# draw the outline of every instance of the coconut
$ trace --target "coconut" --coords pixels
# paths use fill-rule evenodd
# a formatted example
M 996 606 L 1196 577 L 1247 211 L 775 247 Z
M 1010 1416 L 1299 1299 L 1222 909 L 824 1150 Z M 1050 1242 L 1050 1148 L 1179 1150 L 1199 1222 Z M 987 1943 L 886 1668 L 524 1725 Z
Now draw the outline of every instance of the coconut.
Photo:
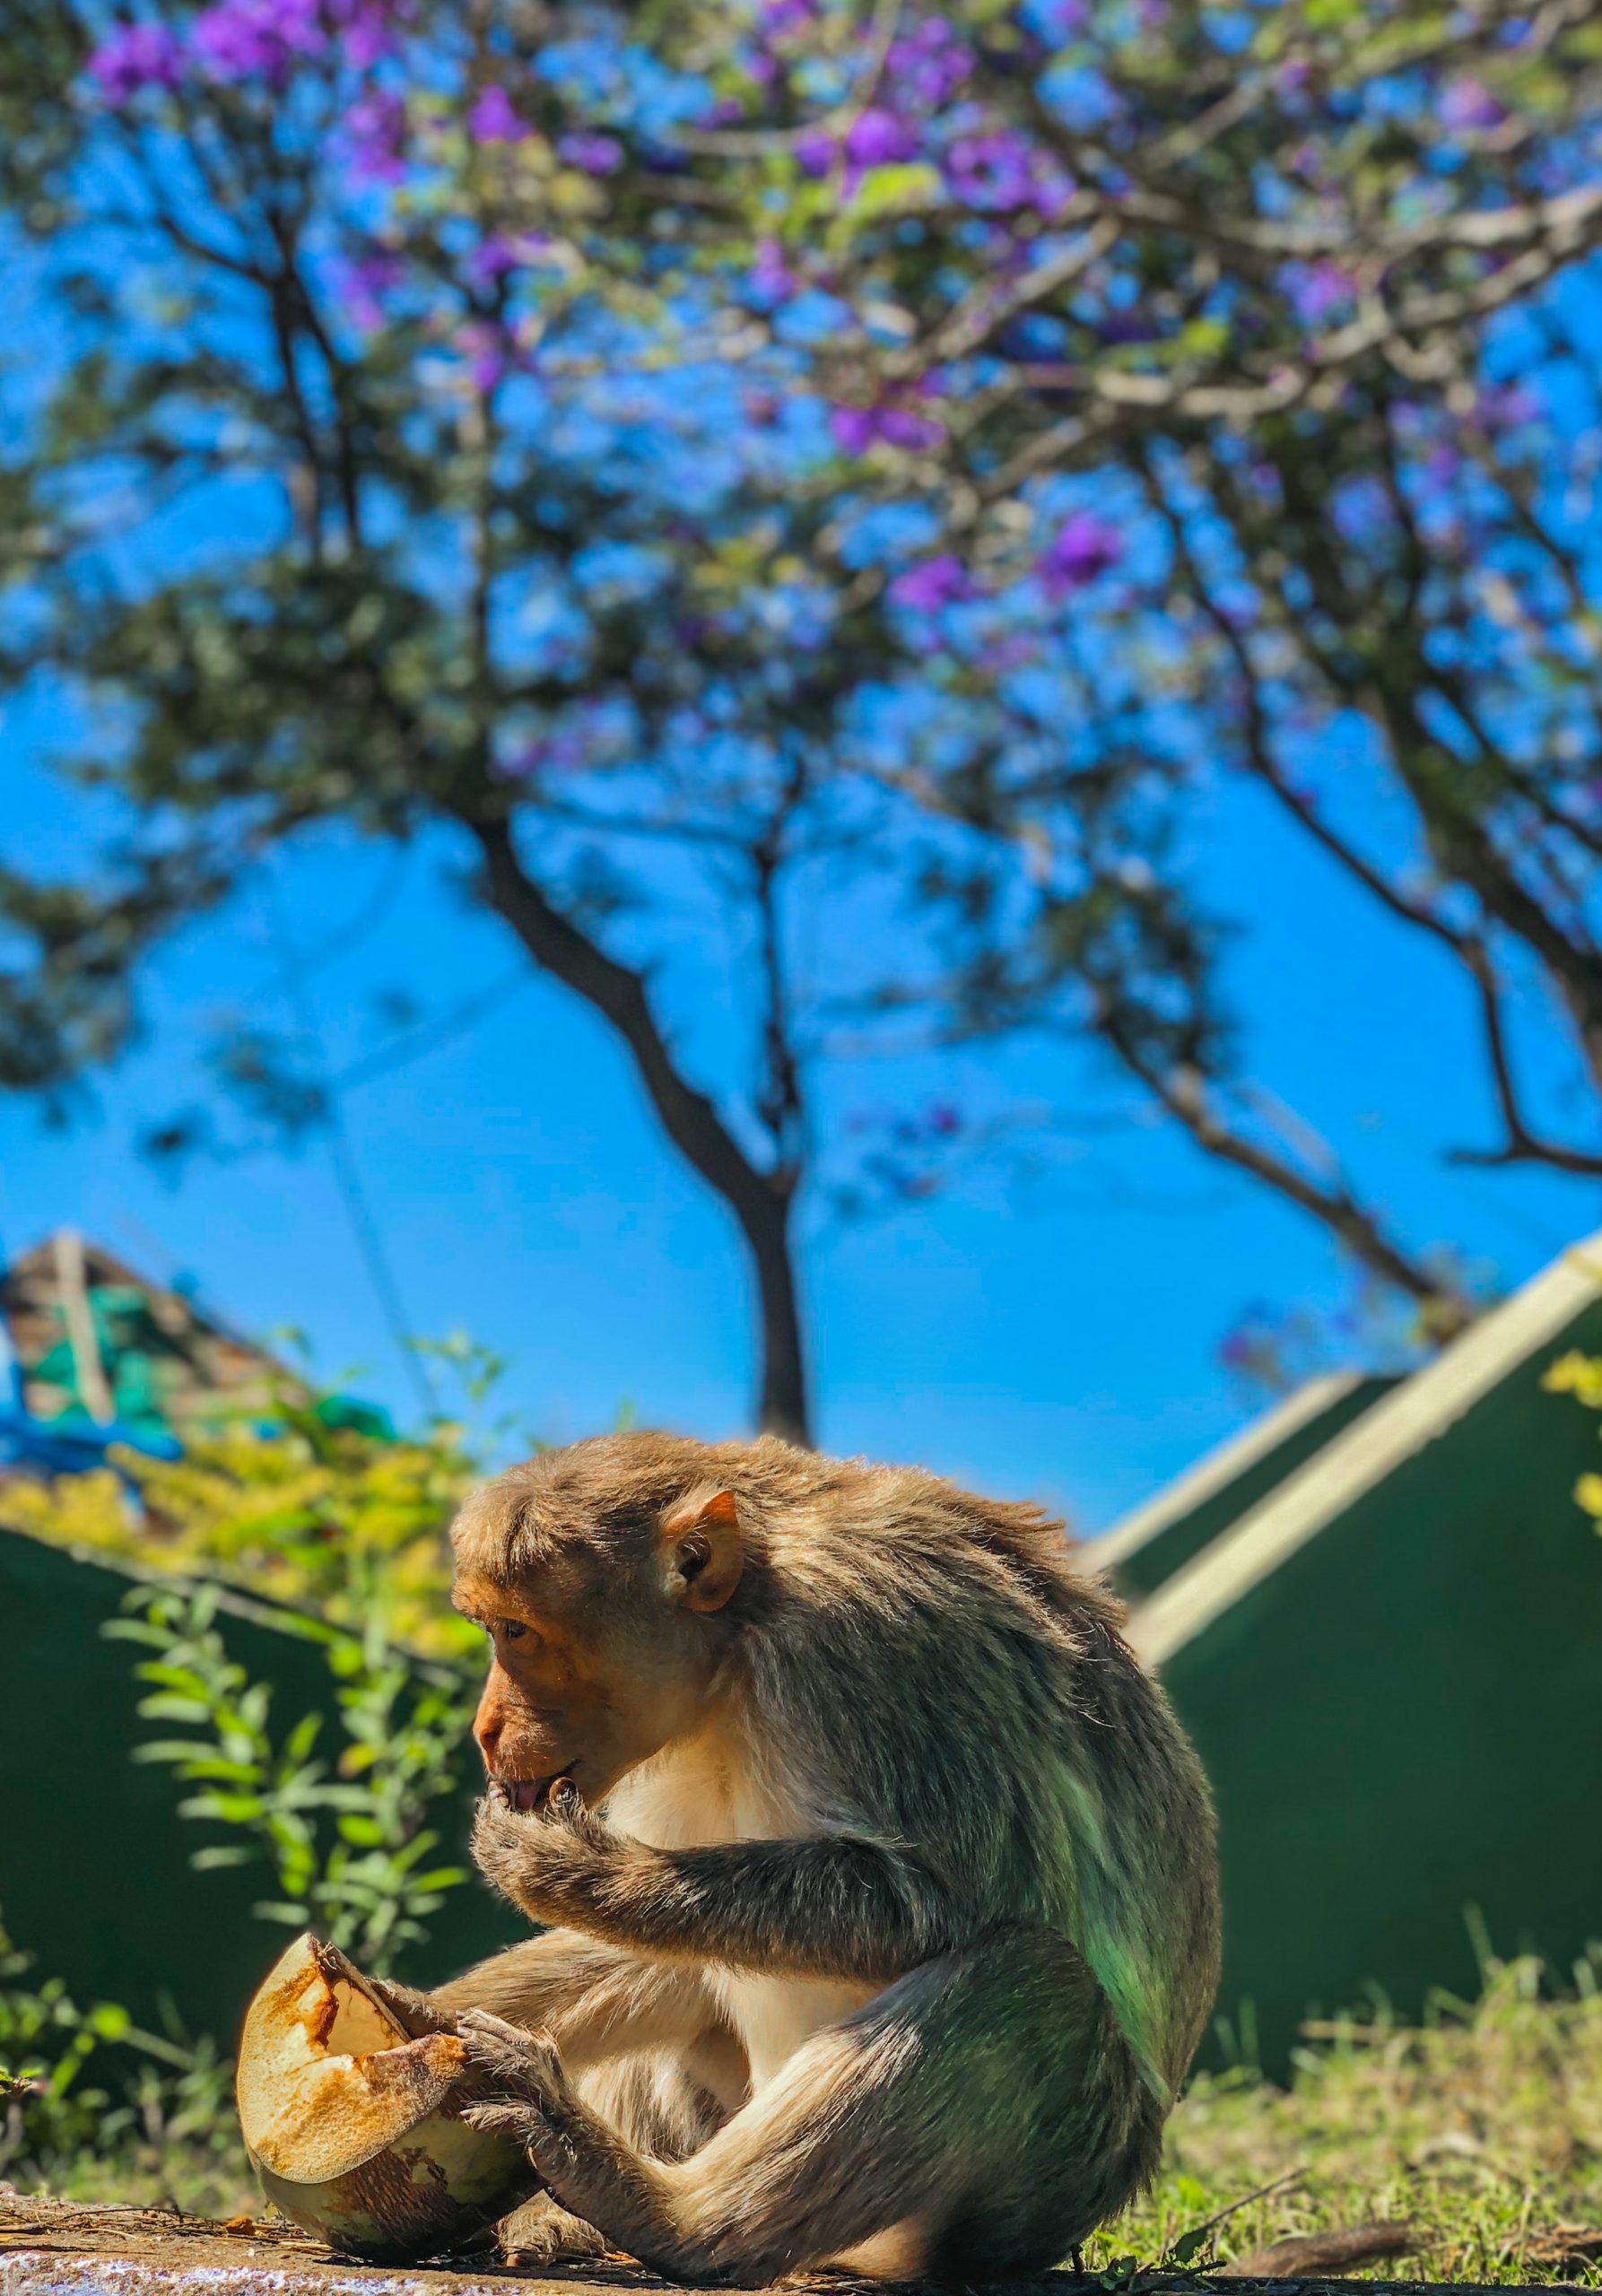
M 343 2253 L 376 2261 L 405 2262 L 466 2244 L 539 2188 L 539 2178 L 522 2150 L 507 2137 L 477 2130 L 462 2118 L 468 2059 L 466 2044 L 448 2031 L 413 2036 L 344 1953 L 307 1934 L 297 1939 L 278 1961 L 250 2004 L 242 2031 L 235 2083 L 244 2142 L 266 2196 L 298 2224 Z

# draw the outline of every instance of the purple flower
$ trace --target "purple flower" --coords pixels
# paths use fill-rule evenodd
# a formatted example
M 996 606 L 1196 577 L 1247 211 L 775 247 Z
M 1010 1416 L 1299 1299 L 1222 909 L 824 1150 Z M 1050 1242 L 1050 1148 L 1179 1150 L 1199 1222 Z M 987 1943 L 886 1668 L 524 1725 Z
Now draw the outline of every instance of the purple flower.
M 1504 108 L 1492 92 L 1479 81 L 1465 74 L 1449 82 L 1441 95 L 1438 110 L 1441 123 L 1455 133 L 1493 129 L 1502 125 L 1506 116 Z
M 762 37 L 770 39 L 788 38 L 810 27 L 817 16 L 816 0 L 766 0 L 761 13 L 760 30 Z
M 330 0 L 329 15 L 340 30 L 346 60 L 358 69 L 366 69 L 396 51 L 389 0 Z
M 877 439 L 877 418 L 872 410 L 840 404 L 831 407 L 828 418 L 830 430 L 837 444 L 848 454 L 858 457 L 867 452 Z
M 533 131 L 518 112 L 505 89 L 497 83 L 488 83 L 479 91 L 466 117 L 469 134 L 476 143 L 516 143 L 527 140 Z
M 1049 596 L 1060 600 L 1089 584 L 1118 562 L 1122 553 L 1122 537 L 1109 522 L 1088 511 L 1076 511 L 1066 519 L 1036 562 L 1035 570 Z
M 340 286 L 353 319 L 359 326 L 370 329 L 382 326 L 387 317 L 385 300 L 405 277 L 405 265 L 397 255 L 387 249 L 374 246 L 342 269 Z
M 472 320 L 461 326 L 456 335 L 456 346 L 466 360 L 472 378 L 479 391 L 489 392 L 503 378 L 512 362 L 512 344 L 504 329 L 488 321 Z
M 1542 402 L 1522 383 L 1485 385 L 1476 395 L 1475 413 L 1487 430 L 1510 430 L 1533 421 L 1542 413 Z
M 868 106 L 849 125 L 841 147 L 846 163 L 842 175 L 842 191 L 847 199 L 852 196 L 866 170 L 911 158 L 917 148 L 916 139 L 909 126 L 884 107 Z
M 919 413 L 910 408 L 892 406 L 879 411 L 875 417 L 878 435 L 885 443 L 912 450 L 931 448 L 941 443 L 945 436 L 944 424 L 932 417 Z
M 829 422 L 831 434 L 844 452 L 855 456 L 865 454 L 879 442 L 911 450 L 936 446 L 945 437 L 942 422 L 905 404 L 892 404 L 871 408 L 837 404 L 830 410 Z
M 319 54 L 327 43 L 318 0 L 219 0 L 196 15 L 189 30 L 193 49 L 210 77 L 224 84 L 258 76 L 279 87 L 287 80 L 296 58 Z
M 149 86 L 177 87 L 181 78 L 182 51 L 176 35 L 162 25 L 142 23 L 117 26 L 89 57 L 88 68 L 108 101 L 121 106 Z
M 464 265 L 465 274 L 472 284 L 485 285 L 526 265 L 535 262 L 547 249 L 550 242 L 543 233 L 522 233 L 512 239 L 493 230 L 468 253 Z
M 827 176 L 834 162 L 836 148 L 833 139 L 821 130 L 812 129 L 805 132 L 797 138 L 793 148 L 797 163 L 805 175 L 816 179 Z
M 771 309 L 789 300 L 796 293 L 800 283 L 785 261 L 782 247 L 778 240 L 770 238 L 759 240 L 755 252 L 755 259 L 747 278 L 748 291 L 760 307 Z
M 1348 305 L 1354 300 L 1355 285 L 1350 274 L 1339 265 L 1328 259 L 1313 263 L 1289 266 L 1288 291 L 1293 310 L 1303 325 L 1315 326 L 1335 309 Z
M 557 143 L 558 156 L 567 164 L 588 175 L 605 177 L 615 173 L 623 163 L 624 155 L 623 144 L 614 136 L 603 133 L 582 130 L 563 135 Z
M 953 553 L 942 553 L 910 568 L 890 582 L 887 595 L 896 604 L 919 613 L 932 613 L 970 595 L 971 586 L 965 567 Z
M 406 112 L 404 99 L 393 91 L 370 87 L 355 100 L 345 115 L 343 125 L 355 175 L 381 181 L 396 181 L 403 176 Z
M 955 197 L 966 205 L 986 212 L 1012 210 L 1029 204 L 1032 192 L 1032 152 L 1024 138 L 1012 131 L 1001 130 L 960 138 L 953 143 L 945 158 L 946 180 Z
M 919 22 L 912 30 L 892 43 L 886 54 L 886 83 L 898 98 L 928 110 L 938 109 L 971 74 L 974 58 L 948 20 L 933 16 Z

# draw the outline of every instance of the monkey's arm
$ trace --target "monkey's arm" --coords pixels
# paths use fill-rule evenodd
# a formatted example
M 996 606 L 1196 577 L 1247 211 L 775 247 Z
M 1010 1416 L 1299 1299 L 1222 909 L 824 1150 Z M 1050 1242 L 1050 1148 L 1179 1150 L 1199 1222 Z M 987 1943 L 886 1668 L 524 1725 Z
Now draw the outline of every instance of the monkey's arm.
M 615 1833 L 570 1797 L 559 1797 L 546 1814 L 524 1815 L 488 1800 L 481 1806 L 474 1832 L 474 1855 L 488 1880 L 535 1919 L 562 1923 L 640 1954 L 701 1960 L 803 1976 L 884 1982 L 971 1938 L 983 1925 L 936 1876 L 905 1854 L 846 1837 L 730 1842 L 662 1850 Z

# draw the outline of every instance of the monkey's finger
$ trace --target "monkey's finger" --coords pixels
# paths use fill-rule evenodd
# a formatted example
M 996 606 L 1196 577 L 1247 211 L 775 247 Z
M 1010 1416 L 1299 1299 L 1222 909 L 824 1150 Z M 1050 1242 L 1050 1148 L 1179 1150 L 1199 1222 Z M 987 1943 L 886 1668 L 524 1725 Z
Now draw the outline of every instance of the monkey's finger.
M 460 2022 L 460 2036 L 467 2047 L 472 2062 L 517 2094 L 536 2101 L 557 2094 L 563 2083 L 558 2052 L 546 2037 L 532 2035 L 483 2009 L 466 2012 Z
M 455 2035 L 458 2028 L 456 2015 L 435 2004 L 428 1995 L 414 1987 L 386 1979 L 369 1978 L 366 1982 L 386 2008 L 389 2009 L 411 2037 L 416 2039 L 435 2033 Z
M 462 2118 L 472 2126 L 486 2133 L 506 2135 L 532 2154 L 541 2144 L 550 2143 L 551 2134 L 548 2123 L 534 2104 L 509 2101 L 483 2102 L 466 2107 Z
M 571 1823 L 586 1815 L 586 1807 L 579 1788 L 570 1777 L 557 1779 L 547 1797 L 546 1809 L 551 1815 Z
M 464 2039 L 481 2037 L 517 2055 L 537 2048 L 549 2051 L 551 2045 L 545 2037 L 535 2035 L 527 2028 L 514 2023 L 484 2008 L 475 2006 L 462 2012 L 458 2027 Z

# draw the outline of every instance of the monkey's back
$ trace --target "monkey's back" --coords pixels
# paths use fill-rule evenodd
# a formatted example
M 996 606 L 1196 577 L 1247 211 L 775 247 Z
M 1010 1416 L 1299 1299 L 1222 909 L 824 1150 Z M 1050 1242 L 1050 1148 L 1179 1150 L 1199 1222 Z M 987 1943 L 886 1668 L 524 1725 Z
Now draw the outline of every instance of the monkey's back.
M 1214 1819 L 1202 1770 L 1157 1684 L 1144 1673 L 1119 1632 L 1122 1607 L 1102 1582 L 1077 1570 L 1064 1527 L 1035 1507 L 987 1500 L 920 1471 L 829 1460 L 764 1444 L 738 1448 L 779 1473 L 755 1476 L 748 1504 L 762 1529 L 766 1568 L 783 1581 L 784 1599 L 766 1620 L 757 1589 L 746 1651 L 753 1695 L 784 1715 L 786 1738 L 800 1754 L 795 1783 L 822 1824 L 860 1824 L 913 1850 L 991 1922 L 1032 1921 L 1072 1937 L 1101 1984 L 1148 2083 L 1165 2101 L 1174 2093 L 1205 2028 L 1218 1982 L 1219 1919 Z

